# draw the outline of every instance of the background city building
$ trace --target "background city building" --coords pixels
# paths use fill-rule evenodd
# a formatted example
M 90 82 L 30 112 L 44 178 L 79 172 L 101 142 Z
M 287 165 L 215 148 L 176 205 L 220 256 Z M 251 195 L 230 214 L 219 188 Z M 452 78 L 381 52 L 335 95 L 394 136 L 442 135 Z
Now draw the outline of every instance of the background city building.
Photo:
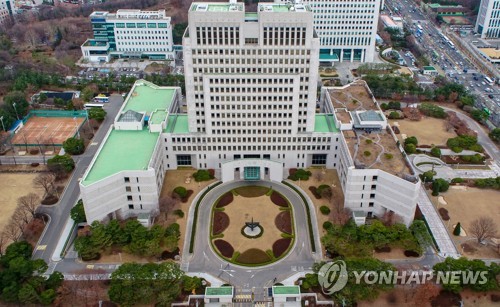
M 112 58 L 144 58 L 154 60 L 174 60 L 171 18 L 165 15 L 165 10 L 153 11 L 127 10 L 119 10 L 114 14 L 102 11 L 93 12 L 90 16 L 94 37 L 93 39 L 87 39 L 81 47 L 84 60 L 90 61 L 96 61 L 107 62 Z
M 500 38 L 500 0 L 481 0 L 481 1 L 474 31 L 481 34 L 481 38 Z
M 295 0 L 295 2 L 310 6 L 314 14 L 314 27 L 320 39 L 321 50 L 320 51 L 320 61 L 324 63 L 343 62 L 372 62 L 375 57 L 375 39 L 377 31 L 381 1 L 377 0 L 344 1 L 339 0 Z M 290 3 L 290 0 L 275 0 L 275 2 L 285 4 Z

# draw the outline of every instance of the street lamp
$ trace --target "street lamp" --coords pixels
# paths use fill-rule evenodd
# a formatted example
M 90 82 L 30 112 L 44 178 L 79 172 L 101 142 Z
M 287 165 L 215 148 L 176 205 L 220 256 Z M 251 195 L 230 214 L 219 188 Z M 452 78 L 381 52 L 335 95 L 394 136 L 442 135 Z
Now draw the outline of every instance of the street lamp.
M 19 120 L 18 112 L 17 111 L 16 107 L 16 103 L 13 103 L 12 105 L 14 109 L 16 114 L 17 120 Z
M 3 123 L 4 116 L 1 116 L 0 119 L 2 126 L 3 130 L 6 131 L 5 129 L 4 122 Z

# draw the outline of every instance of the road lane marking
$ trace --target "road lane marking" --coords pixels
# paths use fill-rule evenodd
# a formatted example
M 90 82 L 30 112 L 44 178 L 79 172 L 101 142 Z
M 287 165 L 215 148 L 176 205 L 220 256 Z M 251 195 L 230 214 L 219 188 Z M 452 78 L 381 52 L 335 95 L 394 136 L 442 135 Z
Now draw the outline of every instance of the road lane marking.
M 42 250 L 40 251 L 46 250 L 47 245 L 40 245 L 38 246 L 37 246 L 36 250 Z

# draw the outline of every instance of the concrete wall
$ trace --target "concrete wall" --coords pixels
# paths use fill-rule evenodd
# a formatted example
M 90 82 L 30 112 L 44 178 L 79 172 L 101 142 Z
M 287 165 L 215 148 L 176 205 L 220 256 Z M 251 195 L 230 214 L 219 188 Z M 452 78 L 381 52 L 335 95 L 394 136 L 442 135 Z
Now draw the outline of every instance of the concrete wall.
M 83 201 L 88 223 L 105 219 L 110 214 L 117 212 L 124 217 L 141 213 L 148 213 L 158 208 L 158 187 L 154 168 L 143 171 L 124 171 L 103 179 L 93 184 L 86 186 L 80 185 L 81 196 Z M 125 177 L 129 177 L 129 182 L 125 182 Z M 127 196 L 132 196 L 132 200 L 128 200 Z M 133 205 L 134 209 L 129 209 L 129 205 Z M 130 191 L 126 191 L 129 186 Z

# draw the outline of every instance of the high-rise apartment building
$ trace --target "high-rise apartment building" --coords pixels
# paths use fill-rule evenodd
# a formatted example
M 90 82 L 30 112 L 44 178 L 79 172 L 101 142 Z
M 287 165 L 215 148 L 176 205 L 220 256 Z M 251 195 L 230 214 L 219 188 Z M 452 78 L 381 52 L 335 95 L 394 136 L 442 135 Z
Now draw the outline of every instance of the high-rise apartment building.
M 305 5 L 309 5 L 314 14 L 314 27 L 320 39 L 320 62 L 372 62 L 375 57 L 375 40 L 381 4 L 381 0 L 275 0 L 276 3 L 292 5 L 292 3 L 301 3 Z
M 481 0 L 479 11 L 474 31 L 481 34 L 481 38 L 500 38 L 500 0 Z
M 170 17 L 165 16 L 165 10 L 155 11 L 125 10 L 119 10 L 114 14 L 102 11 L 93 12 L 90 16 L 94 35 L 94 39 L 87 39 L 81 47 L 83 56 L 88 61 L 102 61 L 106 62 L 113 58 L 144 58 L 154 60 L 160 60 L 173 59 L 173 47 L 172 26 L 170 22 Z
M 4 23 L 7 20 L 11 20 L 13 12 L 12 7 L 13 9 L 13 1 L 9 0 L 0 0 L 0 25 Z

